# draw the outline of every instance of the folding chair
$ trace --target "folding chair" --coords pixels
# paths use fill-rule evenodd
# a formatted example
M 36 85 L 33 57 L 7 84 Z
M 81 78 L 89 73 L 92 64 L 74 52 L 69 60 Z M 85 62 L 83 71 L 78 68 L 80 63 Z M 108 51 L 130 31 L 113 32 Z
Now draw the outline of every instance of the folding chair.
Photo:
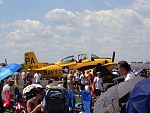
M 81 102 L 82 100 L 81 104 L 76 105 L 78 104 L 76 104 L 75 109 L 81 110 L 82 111 L 86 113 L 91 113 L 92 111 L 92 96 L 90 92 L 85 90 L 82 90 L 81 95 Z

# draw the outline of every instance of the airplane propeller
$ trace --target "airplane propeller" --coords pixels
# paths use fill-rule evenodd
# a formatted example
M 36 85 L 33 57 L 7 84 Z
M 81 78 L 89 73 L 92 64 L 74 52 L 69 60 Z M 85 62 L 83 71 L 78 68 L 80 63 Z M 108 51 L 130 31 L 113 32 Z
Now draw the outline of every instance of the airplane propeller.
M 5 57 L 5 65 L 7 65 L 7 59 Z
M 5 57 L 5 63 L 0 63 L 0 68 L 7 66 L 7 61 Z
M 115 51 L 113 53 L 112 60 L 114 63 L 115 57 Z

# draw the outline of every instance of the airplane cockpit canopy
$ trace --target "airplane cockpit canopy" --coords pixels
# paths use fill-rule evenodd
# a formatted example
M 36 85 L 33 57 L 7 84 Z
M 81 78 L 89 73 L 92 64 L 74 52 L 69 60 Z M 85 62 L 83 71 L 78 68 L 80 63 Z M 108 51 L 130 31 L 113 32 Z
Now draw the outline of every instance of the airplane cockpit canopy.
M 97 59 L 101 58 L 93 54 L 91 54 L 91 58 Z
M 78 59 L 83 59 L 81 60 L 87 59 L 87 55 L 85 54 L 79 54 L 78 57 Z
M 75 56 L 73 55 L 66 57 L 61 60 L 62 63 L 66 63 L 74 61 L 76 61 L 75 58 Z

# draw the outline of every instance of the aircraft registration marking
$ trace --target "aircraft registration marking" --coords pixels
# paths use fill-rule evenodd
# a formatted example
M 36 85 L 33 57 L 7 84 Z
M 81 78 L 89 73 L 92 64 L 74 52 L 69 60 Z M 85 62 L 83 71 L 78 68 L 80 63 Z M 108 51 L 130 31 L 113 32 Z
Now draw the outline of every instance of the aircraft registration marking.
M 35 64 L 35 62 L 33 56 L 30 60 L 30 58 L 25 58 L 25 62 L 27 66 L 27 63 L 34 64 Z
M 35 68 L 37 69 L 38 67 L 38 65 L 30 65 L 29 67 L 30 69 Z

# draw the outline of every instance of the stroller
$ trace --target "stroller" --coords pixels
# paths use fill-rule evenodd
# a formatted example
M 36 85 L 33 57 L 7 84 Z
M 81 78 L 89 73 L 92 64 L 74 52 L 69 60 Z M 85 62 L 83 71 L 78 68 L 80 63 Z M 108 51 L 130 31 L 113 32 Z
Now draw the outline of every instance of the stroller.
M 46 112 L 49 113 L 69 113 L 69 93 L 66 88 L 62 87 L 55 86 L 51 88 L 46 88 L 45 91 L 45 96 L 42 102 L 42 105 L 46 108 Z

